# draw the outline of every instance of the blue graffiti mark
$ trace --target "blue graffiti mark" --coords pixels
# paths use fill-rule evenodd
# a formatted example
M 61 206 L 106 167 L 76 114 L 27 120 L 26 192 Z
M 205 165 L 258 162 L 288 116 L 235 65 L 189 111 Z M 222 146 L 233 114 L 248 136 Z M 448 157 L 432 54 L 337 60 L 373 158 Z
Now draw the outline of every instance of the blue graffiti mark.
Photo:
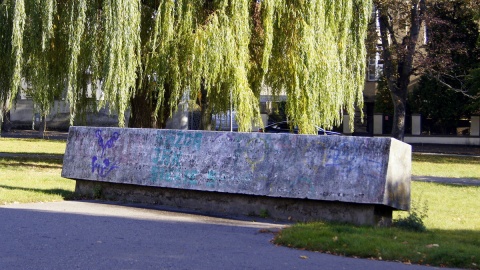
M 202 133 L 182 133 L 172 131 L 159 134 L 156 138 L 154 146 L 154 155 L 152 158 L 152 162 L 156 165 L 152 169 L 151 181 L 155 183 L 159 181 L 159 180 L 169 182 L 184 182 L 190 185 L 196 185 L 199 183 L 195 179 L 198 172 L 189 171 L 180 167 L 182 162 L 182 153 L 183 149 L 188 148 L 191 150 L 199 150 L 201 147 L 203 135 Z
M 216 171 L 212 170 L 208 170 L 207 177 L 206 186 L 210 188 L 213 188 L 216 180 L 217 179 L 217 175 Z
M 114 132 L 109 140 L 105 143 L 104 142 L 102 135 L 102 131 L 100 130 L 96 130 L 96 136 L 98 139 L 98 145 L 102 148 L 102 152 L 101 157 L 104 157 L 105 151 L 107 148 L 111 148 L 114 146 L 114 142 L 118 140 L 119 136 L 119 134 L 118 132 Z
M 96 155 L 95 157 L 92 157 L 92 173 L 96 172 L 95 171 L 102 177 L 106 177 L 110 172 L 118 167 L 114 161 L 114 163 L 110 163 L 110 160 L 107 158 L 103 159 L 103 162 L 99 161 Z
M 151 180 L 153 184 L 159 181 L 172 182 L 173 182 L 180 177 L 178 171 L 174 171 L 163 167 L 153 167 L 152 170 L 152 176 Z
M 194 169 L 189 169 L 191 170 L 186 170 L 184 174 L 184 180 L 185 184 L 192 186 L 194 186 L 198 185 L 198 180 L 197 182 L 196 178 L 198 174 L 198 171 Z
M 213 139 L 213 142 L 217 141 L 217 139 L 225 139 L 225 141 L 233 142 L 234 140 L 234 136 L 230 133 L 222 133 L 220 134 Z M 222 137 L 227 137 L 225 138 Z
M 91 165 L 91 169 L 92 173 L 96 173 L 102 177 L 106 177 L 110 172 L 119 167 L 116 162 L 111 162 L 110 159 L 105 157 L 106 148 L 107 149 L 115 147 L 114 143 L 118 140 L 120 135 L 118 132 L 114 132 L 111 136 L 109 140 L 105 143 L 102 135 L 102 130 L 96 130 L 95 135 L 97 138 L 97 142 L 101 149 L 101 153 L 99 157 L 96 155 L 92 157 Z
M 183 171 L 179 170 L 175 170 L 171 168 L 159 167 L 154 167 L 152 171 L 153 174 L 151 179 L 152 183 L 162 182 L 166 184 L 171 187 L 179 187 L 198 186 L 197 176 L 199 175 L 198 171 L 194 169 L 191 169 Z

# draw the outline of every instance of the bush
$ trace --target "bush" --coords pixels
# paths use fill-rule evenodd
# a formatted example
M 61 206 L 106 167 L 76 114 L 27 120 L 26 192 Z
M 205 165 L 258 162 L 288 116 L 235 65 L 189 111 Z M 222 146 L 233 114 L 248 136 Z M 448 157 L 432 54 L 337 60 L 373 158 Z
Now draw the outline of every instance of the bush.
M 427 202 L 424 202 L 421 210 L 417 205 L 417 201 L 413 201 L 411 208 L 407 216 L 399 218 L 393 221 L 393 226 L 399 228 L 404 229 L 409 231 L 422 232 L 427 231 L 426 226 L 424 224 L 423 219 L 427 218 L 427 213 L 428 209 Z

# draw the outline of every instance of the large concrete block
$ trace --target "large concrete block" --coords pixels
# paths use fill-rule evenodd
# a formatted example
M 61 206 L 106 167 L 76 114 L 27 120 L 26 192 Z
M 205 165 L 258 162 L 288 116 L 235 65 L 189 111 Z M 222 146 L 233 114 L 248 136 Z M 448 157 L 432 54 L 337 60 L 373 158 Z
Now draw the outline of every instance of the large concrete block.
M 285 198 L 304 199 L 378 205 L 382 205 L 397 209 L 408 210 L 410 202 L 411 146 L 391 138 L 366 138 L 360 137 L 249 133 L 138 129 L 71 127 L 69 134 L 62 172 L 62 176 L 67 178 L 158 187 Z

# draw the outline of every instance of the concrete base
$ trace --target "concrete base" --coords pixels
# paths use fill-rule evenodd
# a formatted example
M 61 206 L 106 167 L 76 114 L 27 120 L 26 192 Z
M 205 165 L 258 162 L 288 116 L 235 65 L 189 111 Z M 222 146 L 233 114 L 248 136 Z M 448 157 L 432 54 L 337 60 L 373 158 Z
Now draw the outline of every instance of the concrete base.
M 303 199 L 275 198 L 271 197 L 192 190 L 154 187 L 83 180 L 76 180 L 76 187 L 75 192 L 77 196 L 92 198 L 93 197 L 111 200 L 143 203 L 161 205 L 182 209 L 186 209 L 214 215 L 234 215 L 267 216 L 274 219 L 304 222 L 321 220 L 325 221 L 346 222 L 358 225 L 368 225 L 387 226 L 391 224 L 392 218 L 392 208 L 384 205 L 365 204 L 325 201 Z

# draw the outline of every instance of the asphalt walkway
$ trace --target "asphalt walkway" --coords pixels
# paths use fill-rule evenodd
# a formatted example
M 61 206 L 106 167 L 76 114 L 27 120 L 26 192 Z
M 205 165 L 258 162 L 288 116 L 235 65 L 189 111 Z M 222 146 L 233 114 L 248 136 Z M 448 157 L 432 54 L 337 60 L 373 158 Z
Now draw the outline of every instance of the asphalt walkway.
M 16 204 L 0 206 L 0 269 L 63 269 L 193 269 L 204 270 L 227 269 L 356 269 L 391 269 L 395 270 L 434 269 L 430 267 L 383 261 L 350 258 L 277 246 L 271 243 L 274 233 L 286 225 L 266 220 L 241 220 L 211 217 L 201 215 L 168 211 L 144 205 L 121 205 L 113 203 L 102 203 L 86 201 L 69 201 L 65 202 L 25 204 Z

